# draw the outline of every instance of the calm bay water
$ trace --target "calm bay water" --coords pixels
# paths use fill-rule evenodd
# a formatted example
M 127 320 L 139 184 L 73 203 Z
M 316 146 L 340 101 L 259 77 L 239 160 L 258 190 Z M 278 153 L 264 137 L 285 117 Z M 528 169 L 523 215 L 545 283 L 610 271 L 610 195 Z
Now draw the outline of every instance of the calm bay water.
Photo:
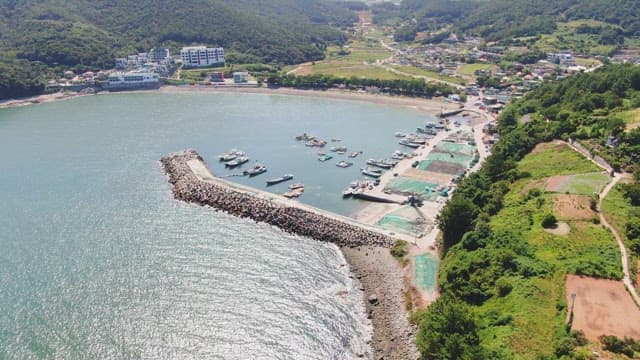
M 173 200 L 157 159 L 170 152 L 187 148 L 197 148 L 218 175 L 230 174 L 215 157 L 231 148 L 241 148 L 268 167 L 268 173 L 254 178 L 235 177 L 231 180 L 263 188 L 265 179 L 291 172 L 308 187 L 301 201 L 349 215 L 362 204 L 340 199 L 339 192 L 355 177 L 366 158 L 388 156 L 396 147 L 393 132 L 411 130 L 427 119 L 413 110 L 346 101 L 247 94 L 164 94 L 151 93 L 84 97 L 67 101 L 0 111 L 0 358 L 26 358 L 261 359 L 348 359 L 367 352 L 371 330 L 360 294 L 349 276 L 345 260 L 335 246 L 283 234 L 279 230 Z M 344 155 L 326 163 L 316 161 L 316 151 L 292 139 L 305 131 L 326 139 L 340 138 L 347 147 L 366 151 L 350 170 L 333 166 Z M 283 193 L 286 183 L 268 189 Z

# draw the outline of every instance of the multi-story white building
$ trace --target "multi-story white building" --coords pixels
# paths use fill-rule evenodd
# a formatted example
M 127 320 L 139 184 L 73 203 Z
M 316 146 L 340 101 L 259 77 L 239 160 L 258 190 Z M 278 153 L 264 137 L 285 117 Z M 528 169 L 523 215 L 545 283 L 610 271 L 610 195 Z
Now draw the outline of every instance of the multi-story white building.
M 184 47 L 181 51 L 181 58 L 185 67 L 190 67 L 219 66 L 223 66 L 225 61 L 224 58 L 224 52 L 223 48 L 208 48 L 204 46 L 198 46 L 194 47 Z
M 163 48 L 155 47 L 157 48 L 153 48 L 149 51 L 148 55 L 150 62 L 163 64 L 167 62 L 170 58 L 170 52 L 168 48 Z

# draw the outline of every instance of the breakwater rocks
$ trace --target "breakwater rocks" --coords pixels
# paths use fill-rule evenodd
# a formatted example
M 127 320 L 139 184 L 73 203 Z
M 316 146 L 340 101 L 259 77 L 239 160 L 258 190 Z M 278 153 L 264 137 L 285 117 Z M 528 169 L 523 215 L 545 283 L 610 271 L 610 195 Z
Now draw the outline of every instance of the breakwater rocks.
M 210 206 L 236 216 L 270 224 L 278 227 L 286 232 L 315 239 L 321 241 L 330 242 L 343 247 L 373 246 L 390 247 L 393 242 L 391 238 L 383 234 L 355 226 L 313 211 L 260 198 L 244 192 L 233 189 L 225 185 L 222 181 L 202 181 L 196 176 L 188 165 L 188 161 L 195 160 L 204 161 L 200 155 L 194 150 L 186 150 L 163 157 L 160 161 L 169 178 L 169 182 L 173 185 L 173 193 L 175 198 L 183 201 Z

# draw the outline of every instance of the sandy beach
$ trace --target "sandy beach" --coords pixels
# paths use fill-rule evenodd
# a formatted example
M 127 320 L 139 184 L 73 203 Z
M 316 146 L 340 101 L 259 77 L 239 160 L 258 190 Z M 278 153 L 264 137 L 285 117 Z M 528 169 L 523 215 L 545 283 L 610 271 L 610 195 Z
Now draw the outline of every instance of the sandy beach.
M 219 87 L 198 85 L 194 86 L 176 86 L 166 85 L 157 90 L 150 90 L 132 91 L 126 93 L 146 93 L 150 92 L 169 93 L 187 93 L 192 92 L 203 93 L 240 93 L 314 97 L 345 101 L 359 101 L 385 105 L 410 107 L 432 115 L 439 113 L 444 109 L 445 111 L 458 108 L 457 104 L 447 103 L 440 99 L 428 99 L 386 95 L 335 89 L 322 91 L 318 90 L 305 90 L 289 88 L 243 87 Z M 48 94 L 25 98 L 0 100 L 0 108 L 4 108 L 38 104 L 62 100 L 89 95 L 75 92 Z M 97 95 L 106 95 L 110 92 L 98 92 Z

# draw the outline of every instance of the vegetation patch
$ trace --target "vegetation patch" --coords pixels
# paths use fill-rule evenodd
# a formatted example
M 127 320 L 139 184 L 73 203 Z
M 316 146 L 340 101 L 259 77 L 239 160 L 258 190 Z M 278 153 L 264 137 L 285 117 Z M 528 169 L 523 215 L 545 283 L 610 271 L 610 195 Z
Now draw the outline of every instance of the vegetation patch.
M 565 175 L 573 175 L 585 173 L 592 173 L 600 171 L 600 168 L 591 162 L 583 158 L 585 157 L 562 143 L 546 143 L 538 145 L 534 151 L 523 159 L 518 164 L 518 169 L 522 172 L 529 173 L 532 179 L 537 179 L 554 176 Z
M 559 176 L 553 176 L 548 179 L 545 191 L 560 193 L 576 194 L 589 195 L 600 192 L 606 185 L 610 179 L 607 175 L 601 172 L 593 173 Z

